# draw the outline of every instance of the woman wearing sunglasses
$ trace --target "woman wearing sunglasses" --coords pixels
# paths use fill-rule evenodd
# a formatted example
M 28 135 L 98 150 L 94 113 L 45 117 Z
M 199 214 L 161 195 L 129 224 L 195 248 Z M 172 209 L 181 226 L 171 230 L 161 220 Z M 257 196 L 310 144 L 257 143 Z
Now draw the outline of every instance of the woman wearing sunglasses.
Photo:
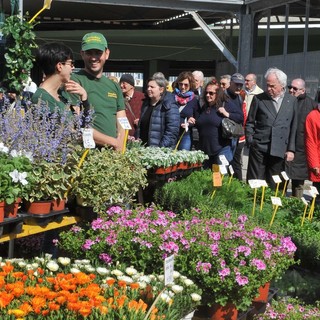
M 225 116 L 238 123 L 243 122 L 243 113 L 232 101 L 219 86 L 216 80 L 212 80 L 206 84 L 203 94 L 204 94 L 204 104 L 198 110 L 196 114 L 196 126 L 199 132 L 199 149 L 206 153 L 210 158 L 204 162 L 204 169 L 211 169 L 213 164 L 221 164 L 220 156 L 224 155 L 227 160 L 231 162 L 233 155 L 231 148 L 231 139 L 224 138 L 222 135 L 221 121 Z

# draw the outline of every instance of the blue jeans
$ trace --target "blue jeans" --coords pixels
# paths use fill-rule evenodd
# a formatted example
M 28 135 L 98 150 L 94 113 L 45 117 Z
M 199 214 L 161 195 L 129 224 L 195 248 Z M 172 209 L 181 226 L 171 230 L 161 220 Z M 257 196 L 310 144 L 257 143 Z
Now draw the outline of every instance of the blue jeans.
M 191 139 L 191 132 L 189 131 L 185 133 L 184 134 L 182 138 L 178 147 L 178 150 L 186 150 L 190 151 L 191 149 L 192 142 Z
M 218 154 L 213 156 L 209 156 L 209 159 L 204 161 L 203 168 L 206 169 L 212 169 L 212 165 L 215 164 L 222 164 L 222 163 L 219 157 L 220 155 L 224 155 L 230 164 L 231 160 L 232 162 L 233 156 L 231 146 L 225 146 L 220 150 Z

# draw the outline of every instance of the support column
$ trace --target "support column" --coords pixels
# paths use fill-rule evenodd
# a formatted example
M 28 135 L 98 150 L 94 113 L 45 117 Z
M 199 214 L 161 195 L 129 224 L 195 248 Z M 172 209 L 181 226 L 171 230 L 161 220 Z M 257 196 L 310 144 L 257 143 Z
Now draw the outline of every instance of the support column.
M 239 69 L 238 67 L 239 72 L 245 76 L 248 73 L 253 71 L 250 70 L 251 66 L 250 62 L 252 58 L 253 39 L 252 34 L 253 36 L 253 15 L 250 13 L 245 13 L 240 15 L 239 42 L 238 63 Z

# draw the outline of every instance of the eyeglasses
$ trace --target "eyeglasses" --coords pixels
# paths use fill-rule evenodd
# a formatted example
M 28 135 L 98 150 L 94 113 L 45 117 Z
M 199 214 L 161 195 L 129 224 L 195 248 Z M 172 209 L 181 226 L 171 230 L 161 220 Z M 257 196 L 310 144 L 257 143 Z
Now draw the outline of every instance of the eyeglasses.
M 220 82 L 221 87 L 222 86 L 226 86 L 227 84 L 228 83 Z
M 189 85 L 189 83 L 185 83 L 179 82 L 178 85 L 181 86 L 188 87 Z
M 208 95 L 212 96 L 216 94 L 216 92 L 208 91 L 204 93 L 207 95 Z
M 301 88 L 299 88 L 289 85 L 288 88 L 289 90 L 293 89 L 291 90 L 296 91 L 303 89 Z
M 73 69 L 74 65 L 74 61 L 68 61 L 64 62 L 61 62 L 61 64 L 66 65 L 70 65 Z

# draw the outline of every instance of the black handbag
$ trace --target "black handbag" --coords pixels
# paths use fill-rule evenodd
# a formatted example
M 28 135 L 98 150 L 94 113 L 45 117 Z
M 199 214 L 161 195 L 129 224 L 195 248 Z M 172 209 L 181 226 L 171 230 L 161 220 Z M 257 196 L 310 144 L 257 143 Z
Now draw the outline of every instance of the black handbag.
M 237 123 L 234 121 L 228 118 L 223 118 L 222 121 L 221 125 L 222 129 L 222 136 L 225 138 L 231 139 L 232 138 L 238 138 L 244 135 L 245 134 L 244 129 L 242 124 Z

